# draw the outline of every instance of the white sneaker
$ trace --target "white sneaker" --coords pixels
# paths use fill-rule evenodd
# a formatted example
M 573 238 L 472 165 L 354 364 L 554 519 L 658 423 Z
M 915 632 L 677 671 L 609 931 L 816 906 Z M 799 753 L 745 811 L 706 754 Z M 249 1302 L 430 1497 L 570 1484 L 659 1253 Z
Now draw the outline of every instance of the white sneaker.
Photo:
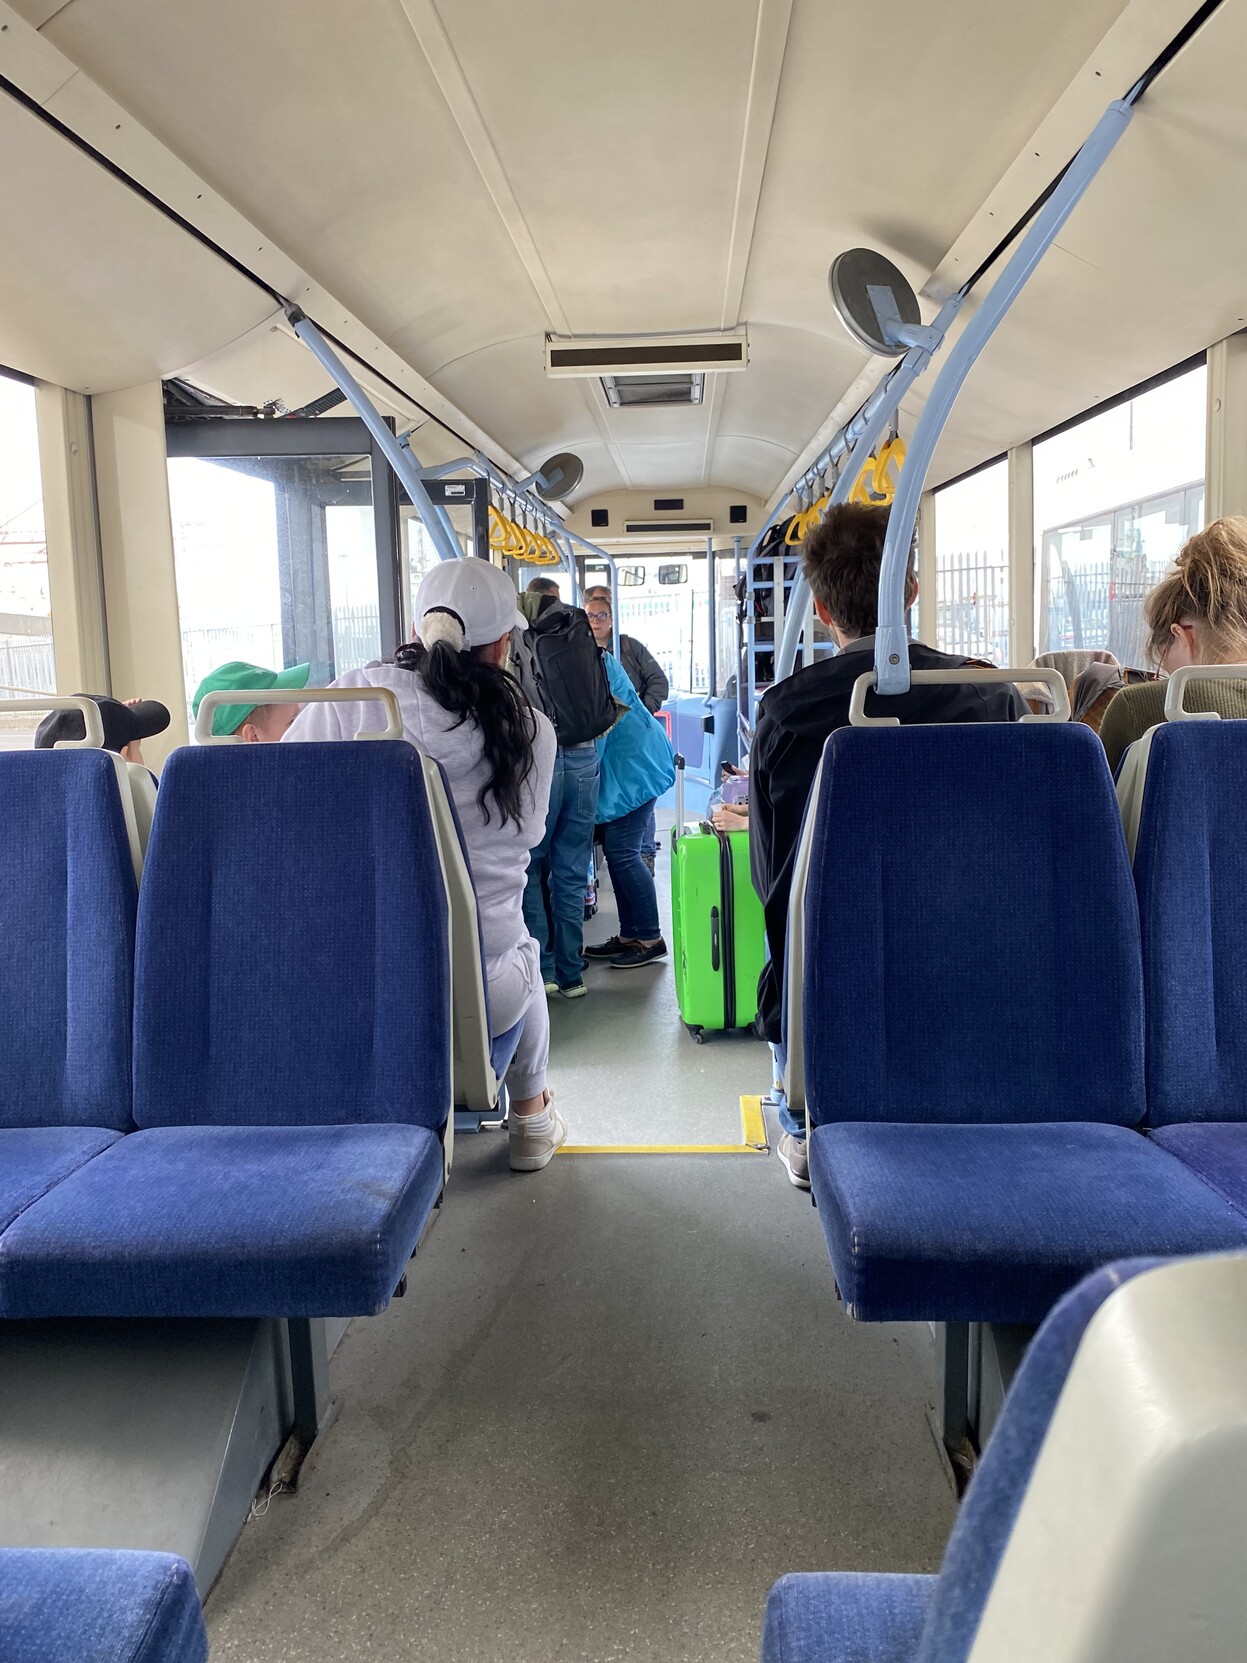
M 525 1117 L 513 1116 L 508 1117 L 510 1170 L 518 1172 L 537 1171 L 543 1169 L 566 1140 L 568 1133 L 567 1125 L 551 1105 L 552 1126 L 546 1133 L 534 1136 L 528 1134 L 525 1129 Z
M 548 995 L 553 995 L 560 991 L 559 984 L 554 980 L 548 978 L 544 980 L 544 992 Z

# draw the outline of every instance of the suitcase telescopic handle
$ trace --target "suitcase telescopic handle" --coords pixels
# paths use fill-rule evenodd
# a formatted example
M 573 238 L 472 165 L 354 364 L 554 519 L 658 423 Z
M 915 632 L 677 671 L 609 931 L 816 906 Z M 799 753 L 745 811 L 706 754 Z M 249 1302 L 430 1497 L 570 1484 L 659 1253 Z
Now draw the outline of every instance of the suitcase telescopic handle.
M 684 808 L 685 762 L 683 755 L 677 752 L 674 757 L 675 776 L 675 821 L 672 831 L 671 841 L 673 846 L 683 834 Z

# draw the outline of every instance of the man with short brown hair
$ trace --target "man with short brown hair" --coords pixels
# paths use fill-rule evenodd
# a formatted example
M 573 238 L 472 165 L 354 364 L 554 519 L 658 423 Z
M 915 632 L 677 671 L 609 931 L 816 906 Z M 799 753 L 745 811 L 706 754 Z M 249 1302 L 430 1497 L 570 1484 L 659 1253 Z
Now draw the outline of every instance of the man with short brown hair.
M 804 540 L 801 557 L 819 619 L 828 627 L 840 653 L 800 669 L 770 689 L 761 702 L 750 760 L 749 822 L 752 878 L 764 908 L 769 957 L 759 981 L 759 1018 L 768 1040 L 782 1044 L 782 1005 L 788 907 L 794 865 L 806 806 L 828 735 L 848 723 L 851 695 L 857 678 L 873 669 L 879 576 L 888 521 L 887 508 L 846 504 L 833 507 Z M 895 716 L 905 725 L 1017 720 L 1026 710 L 1012 686 L 964 684 L 913 686 L 906 694 L 885 698 L 867 694 L 870 714 Z M 809 1189 L 803 1128 L 783 1110 L 779 1156 L 795 1186 Z M 912 670 L 960 668 L 983 662 L 950 655 L 911 640 L 909 655 Z M 906 576 L 906 609 L 917 597 L 912 550 Z

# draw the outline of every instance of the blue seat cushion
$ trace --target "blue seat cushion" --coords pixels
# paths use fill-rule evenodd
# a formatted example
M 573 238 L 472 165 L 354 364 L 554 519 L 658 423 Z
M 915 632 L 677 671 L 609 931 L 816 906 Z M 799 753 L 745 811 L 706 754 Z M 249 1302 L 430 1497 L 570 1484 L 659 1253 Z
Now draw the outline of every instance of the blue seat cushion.
M 1154 1142 L 1169 1152 L 1240 1213 L 1247 1215 L 1247 1122 L 1209 1123 L 1195 1124 L 1172 1124 L 1159 1129 L 1151 1136 Z
M 760 1663 L 913 1663 L 937 1579 L 933 1576 L 849 1573 L 810 1573 L 785 1575 L 770 1589 L 765 1612 Z
M 1003 1321 L 1035 1323 L 1082 1277 L 1115 1259 L 1215 1251 L 1247 1245 L 1247 1222 L 1160 1147 L 1127 1128 L 1098 1124 L 949 1125 L 842 1123 L 815 1127 L 810 1143 L 811 1182 L 842 1298 L 849 1313 L 862 1320 Z
M 114 1131 L 85 1127 L 0 1128 L 0 1231 L 4 1230 L 20 1213 L 57 1184 L 116 1141 L 120 1134 Z
M 523 1018 L 504 1033 L 492 1038 L 490 1044 L 490 1062 L 496 1076 L 499 1080 L 504 1078 L 517 1049 L 523 1033 Z
M 24 1548 L 0 1550 L 0 1657 L 7 1663 L 207 1663 L 208 1644 L 191 1569 L 184 1560 L 173 1555 L 153 1552 Z
M 443 1186 L 443 1150 L 435 1134 L 420 1126 L 375 1124 L 334 1127 L 189 1127 L 141 1131 L 124 1138 L 25 1211 L 0 1238 L 0 1313 L 12 1317 L 344 1317 L 374 1313 L 388 1304 Z

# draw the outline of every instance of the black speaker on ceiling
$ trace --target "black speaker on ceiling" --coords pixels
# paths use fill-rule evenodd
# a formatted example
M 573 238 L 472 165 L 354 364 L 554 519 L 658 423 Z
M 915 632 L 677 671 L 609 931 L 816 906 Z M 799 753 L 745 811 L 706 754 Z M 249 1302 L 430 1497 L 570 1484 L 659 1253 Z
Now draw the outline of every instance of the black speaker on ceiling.
M 591 525 L 595 528 L 604 528 L 609 526 L 609 514 L 608 510 L 600 508 L 591 509 Z
M 746 504 L 734 504 L 729 506 L 729 521 L 733 524 L 743 524 L 747 522 L 748 512 Z

